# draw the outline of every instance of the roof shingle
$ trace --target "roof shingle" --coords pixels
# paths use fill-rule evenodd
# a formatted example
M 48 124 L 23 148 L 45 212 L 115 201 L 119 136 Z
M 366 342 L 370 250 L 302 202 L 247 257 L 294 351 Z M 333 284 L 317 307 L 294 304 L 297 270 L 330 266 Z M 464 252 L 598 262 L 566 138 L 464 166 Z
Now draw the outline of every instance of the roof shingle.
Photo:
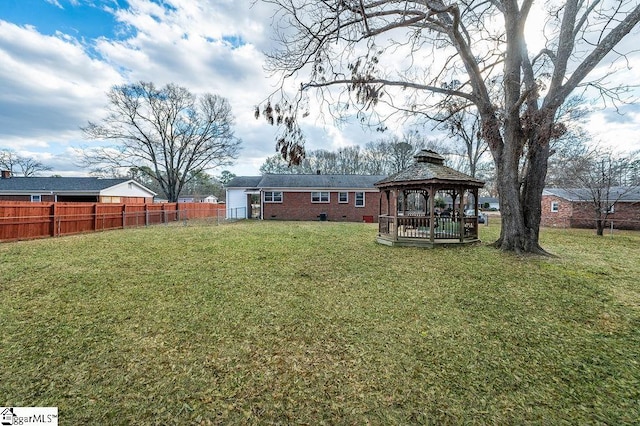
M 10 178 L 0 179 L 0 192 L 21 191 L 45 191 L 49 192 L 78 191 L 100 191 L 113 186 L 129 181 L 131 179 L 105 179 L 93 177 L 12 177 Z
M 267 174 L 263 176 L 242 176 L 234 178 L 227 184 L 227 188 L 316 188 L 339 189 L 362 189 L 369 188 L 373 189 L 375 183 L 384 178 L 384 176 L 376 175 L 341 175 L 295 174 Z

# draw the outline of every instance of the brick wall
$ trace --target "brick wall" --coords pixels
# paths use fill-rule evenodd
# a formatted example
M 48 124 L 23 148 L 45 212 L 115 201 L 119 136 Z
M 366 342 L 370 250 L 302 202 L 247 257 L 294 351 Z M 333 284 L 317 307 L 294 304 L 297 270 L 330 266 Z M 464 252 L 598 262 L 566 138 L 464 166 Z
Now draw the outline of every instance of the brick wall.
M 573 202 L 554 196 L 542 196 L 542 216 L 541 225 L 549 227 L 596 228 L 595 222 L 596 218 L 593 204 L 586 202 Z M 617 202 L 614 207 L 614 213 L 607 215 L 607 228 L 612 221 L 616 229 L 633 229 L 640 230 L 640 202 Z M 551 202 L 558 202 L 558 212 L 551 212 Z
M 553 196 L 543 196 L 541 204 L 541 226 L 550 227 L 559 227 L 566 228 L 571 226 L 571 220 L 573 213 L 573 204 L 569 201 L 559 197 Z M 558 206 L 558 211 L 554 212 L 552 210 L 552 203 L 556 202 Z
M 328 221 L 338 221 L 363 222 L 365 217 L 371 217 L 376 223 L 378 219 L 380 194 L 378 192 L 365 192 L 365 207 L 355 207 L 355 191 L 348 191 L 348 203 L 338 203 L 338 191 L 330 191 L 330 203 L 311 203 L 311 192 L 283 192 L 283 198 L 282 203 L 267 203 L 263 202 L 263 218 L 266 220 L 299 220 L 310 221 L 319 220 L 321 213 L 326 213 Z
M 2 195 L 4 196 L 0 196 L 0 200 L 3 201 L 12 201 L 31 202 L 31 196 L 29 195 Z M 43 194 L 41 196 L 41 201 L 44 202 L 51 202 L 55 201 L 53 195 Z
M 609 227 L 612 222 L 615 229 L 640 229 L 640 202 L 633 203 L 627 202 L 616 202 L 614 208 L 614 212 L 607 215 L 605 227 Z M 571 222 L 571 227 L 578 228 L 595 228 L 595 223 L 596 217 L 593 204 L 589 203 L 574 203 L 574 213 Z

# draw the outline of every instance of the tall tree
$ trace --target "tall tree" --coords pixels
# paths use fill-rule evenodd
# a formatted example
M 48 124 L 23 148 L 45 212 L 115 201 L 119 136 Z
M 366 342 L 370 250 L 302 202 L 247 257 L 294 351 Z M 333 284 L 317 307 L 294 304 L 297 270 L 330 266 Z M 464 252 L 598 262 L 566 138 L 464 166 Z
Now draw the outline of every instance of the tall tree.
M 217 177 L 217 180 L 224 185 L 225 185 L 231 181 L 232 179 L 236 177 L 237 176 L 233 173 L 227 170 L 223 170 L 220 175 L 220 176 Z
M 0 168 L 10 171 L 12 175 L 18 174 L 18 169 L 20 176 L 27 177 L 35 176 L 44 171 L 50 171 L 52 168 L 31 157 L 19 155 L 17 152 L 11 149 L 0 150 Z
M 455 152 L 465 160 L 465 168 L 469 175 L 476 177 L 482 158 L 488 149 L 488 145 L 482 136 L 481 129 L 481 121 L 479 116 L 475 110 L 469 109 L 460 109 L 458 104 L 454 103 L 448 106 L 448 110 L 442 125 L 440 127 L 447 131 L 448 135 L 457 143 L 455 147 Z
M 191 172 L 211 169 L 229 164 L 237 157 L 241 142 L 234 134 L 233 127 L 234 121 L 230 105 L 226 99 L 218 95 L 208 94 L 197 97 L 183 87 L 172 84 L 157 89 L 153 83 L 142 82 L 113 87 L 107 94 L 109 103 L 107 116 L 99 122 L 90 122 L 83 129 L 86 138 L 115 141 L 119 144 L 84 151 L 84 165 L 96 168 L 136 168 L 138 172 L 147 174 L 157 182 L 162 192 L 170 202 L 175 202 L 183 188 L 195 175 Z
M 397 173 L 410 165 L 415 161 L 413 157 L 419 150 L 425 147 L 424 141 L 415 137 L 411 137 L 415 135 L 410 133 L 410 137 L 405 136 L 402 140 L 396 136 L 387 141 L 389 165 L 389 174 Z
M 295 99 L 270 99 L 256 110 L 257 115 L 263 114 L 269 122 L 284 125 L 285 133 L 279 137 L 276 147 L 289 161 L 296 161 L 304 152 L 304 140 L 297 117 L 307 114 L 305 98 L 310 90 L 320 91 L 328 103 L 332 89 L 342 90 L 339 101 L 331 105 L 336 112 L 348 113 L 356 108 L 358 116 L 365 122 L 365 115 L 374 110 L 381 114 L 394 110 L 432 119 L 455 99 L 465 106 L 474 106 L 480 117 L 482 138 L 487 142 L 495 164 L 496 184 L 501 199 L 502 225 L 497 247 L 507 251 L 545 253 L 539 244 L 542 191 L 544 187 L 551 142 L 564 133 L 565 127 L 557 118 L 558 110 L 578 86 L 587 84 L 614 99 L 622 95 L 618 88 L 605 85 L 608 76 L 592 72 L 603 61 L 612 62 L 624 55 L 618 45 L 640 21 L 640 0 L 550 0 L 544 3 L 546 18 L 545 24 L 528 21 L 539 2 L 532 0 L 429 0 L 416 1 L 380 0 L 264 0 L 279 6 L 274 27 L 281 43 L 279 49 L 269 55 L 270 70 L 283 72 L 284 80 L 305 75 Z M 530 51 L 527 42 L 545 43 L 539 51 Z M 526 40 L 525 30 L 536 33 Z M 443 84 L 452 81 L 461 82 L 454 86 Z

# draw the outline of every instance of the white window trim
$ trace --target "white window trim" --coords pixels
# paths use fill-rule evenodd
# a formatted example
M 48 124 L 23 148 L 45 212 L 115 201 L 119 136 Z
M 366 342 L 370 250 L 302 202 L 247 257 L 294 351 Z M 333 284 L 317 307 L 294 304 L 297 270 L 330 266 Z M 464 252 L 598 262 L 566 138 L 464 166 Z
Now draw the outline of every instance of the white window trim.
M 281 191 L 264 191 L 263 194 L 263 202 L 266 203 L 282 203 L 283 201 L 283 192 Z M 274 194 L 280 194 L 280 200 L 278 201 L 274 200 Z M 268 193 L 272 194 L 271 195 L 271 200 L 268 200 L 266 194 Z
M 561 204 L 557 201 L 551 201 L 550 210 L 550 211 L 555 213 L 559 211 L 559 204 Z
M 328 191 L 314 191 L 312 192 L 311 193 L 311 202 L 314 203 L 330 203 L 330 192 Z M 318 197 L 319 201 L 314 201 L 314 194 L 319 194 Z M 328 195 L 327 196 L 327 200 L 325 201 L 322 200 L 324 194 Z
M 349 192 L 341 191 L 339 192 L 338 193 L 338 202 L 342 204 L 349 203 Z M 346 196 L 346 200 L 343 201 L 340 199 L 342 194 L 345 194 Z
M 360 208 L 366 207 L 364 206 L 366 205 L 365 198 L 365 192 L 361 191 L 357 191 L 359 192 L 355 192 L 355 207 Z M 358 194 L 362 194 L 362 203 L 360 206 L 358 203 Z
M 606 212 L 608 214 L 614 214 L 615 212 L 615 203 L 613 204 L 611 204 L 608 208 Z
M 40 194 L 33 194 L 30 196 L 31 202 L 41 202 L 42 200 L 42 195 Z M 36 197 L 37 199 L 37 200 L 35 199 Z

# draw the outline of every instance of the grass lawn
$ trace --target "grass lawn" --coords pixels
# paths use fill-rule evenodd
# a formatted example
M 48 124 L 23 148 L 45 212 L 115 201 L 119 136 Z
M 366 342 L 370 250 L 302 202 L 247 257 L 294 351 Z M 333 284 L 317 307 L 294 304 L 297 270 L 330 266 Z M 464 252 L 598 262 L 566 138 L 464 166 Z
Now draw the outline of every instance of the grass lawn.
M 626 233 L 597 238 L 594 231 L 543 230 L 542 245 L 559 258 L 521 258 L 500 253 L 486 244 L 448 249 L 392 248 L 375 244 L 376 225 L 334 223 L 244 222 L 222 226 L 160 226 L 0 245 L 0 325 L 0 406 L 58 406 L 61 424 L 461 424 L 636 424 L 640 422 L 640 233 Z M 495 241 L 499 227 L 480 227 L 482 240 Z

